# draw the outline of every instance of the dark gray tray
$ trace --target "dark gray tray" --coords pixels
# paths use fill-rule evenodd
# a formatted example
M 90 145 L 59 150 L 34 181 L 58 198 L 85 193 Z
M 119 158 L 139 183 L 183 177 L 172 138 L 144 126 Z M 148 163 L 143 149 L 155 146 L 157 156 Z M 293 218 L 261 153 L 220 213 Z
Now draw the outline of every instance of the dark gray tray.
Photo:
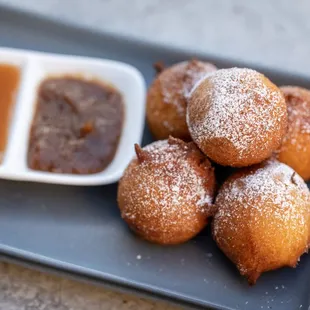
M 66 273 L 87 280 L 155 297 L 176 301 L 184 305 L 200 308 L 212 307 L 220 309 L 308 309 L 310 300 L 310 259 L 304 255 L 297 269 L 284 269 L 263 275 L 255 287 L 249 287 L 244 279 L 240 277 L 234 267 L 215 246 L 208 229 L 192 241 L 180 246 L 170 247 L 162 247 L 149 244 L 135 237 L 121 220 L 116 201 L 116 185 L 89 188 L 0 181 L 0 250 L 2 258 L 24 263 L 39 268 Z M 168 64 L 193 57 L 207 59 L 222 67 L 240 66 L 244 64 L 157 46 L 150 46 L 143 43 L 109 35 L 96 33 L 2 7 L 0 7 L 0 45 L 5 46 L 53 52 L 101 57 L 125 61 L 137 67 L 142 72 L 149 84 L 153 76 L 152 63 L 162 60 Z M 290 74 L 259 68 L 277 84 L 294 84 L 310 87 L 310 80 Z M 152 141 L 147 129 L 144 136 L 144 143 Z

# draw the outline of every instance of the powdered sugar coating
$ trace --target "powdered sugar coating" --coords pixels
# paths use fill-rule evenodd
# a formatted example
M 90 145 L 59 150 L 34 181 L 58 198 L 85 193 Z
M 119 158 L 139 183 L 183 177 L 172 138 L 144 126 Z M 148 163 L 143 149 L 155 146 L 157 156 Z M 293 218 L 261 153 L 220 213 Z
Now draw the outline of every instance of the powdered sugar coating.
M 293 169 L 286 165 L 274 160 L 270 160 L 265 165 L 251 173 L 239 178 L 223 187 L 219 194 L 219 200 L 223 197 L 228 206 L 236 202 L 240 203 L 239 208 L 250 208 L 262 216 L 267 217 L 271 221 L 280 219 L 283 224 L 294 217 L 297 226 L 305 224 L 304 214 L 299 212 L 300 206 L 309 205 L 309 191 L 307 186 L 302 179 Z M 224 205 L 219 208 L 216 218 L 223 217 L 225 221 L 230 217 L 231 212 L 235 212 L 234 208 L 226 208 Z M 217 235 L 217 230 L 215 229 L 215 235 Z M 261 203 L 256 204 L 257 200 Z
M 209 72 L 215 71 L 216 67 L 212 64 L 196 60 L 189 61 L 185 61 L 177 64 L 169 68 L 170 72 L 167 75 L 165 71 L 158 76 L 161 88 L 163 102 L 167 104 L 171 104 L 175 106 L 177 111 L 179 115 L 185 117 L 186 107 L 185 99 L 190 92 L 193 86 L 204 76 Z
M 127 169 L 120 183 L 118 197 L 122 216 L 129 224 L 135 230 L 145 238 L 151 241 L 161 243 L 178 243 L 187 240 L 195 235 L 206 225 L 213 199 L 214 191 L 214 174 L 209 162 L 191 142 L 187 144 L 179 140 L 172 139 L 168 140 L 158 141 L 146 147 L 138 154 L 138 158 L 133 161 Z
M 279 146 L 285 130 L 287 113 L 284 99 L 279 89 L 261 74 L 251 69 L 232 68 L 219 70 L 207 76 L 195 86 L 189 98 L 187 121 L 192 138 L 209 157 L 220 164 L 242 166 L 243 159 L 249 161 L 248 165 L 259 162 L 268 157 L 265 153 L 269 155 Z M 224 152 L 219 146 L 225 144 L 226 151 L 231 152 L 230 157 L 233 163 L 225 163 L 217 160 L 209 150 L 215 148 L 220 154 Z M 264 154 L 263 158 L 255 158 L 256 153 Z
M 213 235 L 219 246 L 237 265 L 241 273 L 247 276 L 254 282 L 261 272 L 287 265 L 294 266 L 300 255 L 307 250 L 310 236 L 310 196 L 307 186 L 299 175 L 292 169 L 286 165 L 274 160 L 270 160 L 257 167 L 251 168 L 237 173 L 228 179 L 220 190 L 216 200 L 216 206 L 218 210 L 214 218 Z

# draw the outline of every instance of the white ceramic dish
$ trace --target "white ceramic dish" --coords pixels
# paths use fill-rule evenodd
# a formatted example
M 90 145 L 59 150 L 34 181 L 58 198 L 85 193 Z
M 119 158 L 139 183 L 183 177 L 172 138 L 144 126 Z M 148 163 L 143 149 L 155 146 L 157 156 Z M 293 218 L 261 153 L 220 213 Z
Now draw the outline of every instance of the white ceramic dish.
M 144 125 L 145 113 L 145 97 L 146 89 L 144 80 L 141 73 L 135 68 L 127 64 L 119 62 L 94 58 L 60 55 L 5 48 L 0 48 L 0 63 L 8 63 L 16 65 L 20 68 L 21 76 L 20 83 L 12 113 L 7 144 L 0 170 L 0 178 L 6 179 L 75 185 L 99 185 L 112 183 L 118 180 L 121 176 L 128 163 L 134 155 L 133 144 L 141 142 Z M 125 116 L 122 133 L 116 154 L 113 160 L 105 170 L 96 174 L 84 175 L 62 174 L 36 171 L 27 167 L 27 157 L 29 137 L 32 121 L 36 106 L 36 100 L 38 88 L 42 80 L 52 75 L 62 75 L 64 74 L 76 74 L 90 78 L 95 78 L 111 84 L 123 94 L 125 109 Z

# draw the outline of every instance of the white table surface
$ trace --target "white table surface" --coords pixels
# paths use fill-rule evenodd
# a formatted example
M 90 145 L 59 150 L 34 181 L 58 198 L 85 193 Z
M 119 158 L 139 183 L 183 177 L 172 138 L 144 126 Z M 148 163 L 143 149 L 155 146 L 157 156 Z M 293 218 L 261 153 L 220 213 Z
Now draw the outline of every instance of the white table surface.
M 97 29 L 118 33 L 175 46 L 184 47 L 219 56 L 232 58 L 294 72 L 310 75 L 310 16 L 310 0 L 205 0 L 65 0 L 0 0 L 0 4 L 4 3 L 28 10 L 37 12 Z

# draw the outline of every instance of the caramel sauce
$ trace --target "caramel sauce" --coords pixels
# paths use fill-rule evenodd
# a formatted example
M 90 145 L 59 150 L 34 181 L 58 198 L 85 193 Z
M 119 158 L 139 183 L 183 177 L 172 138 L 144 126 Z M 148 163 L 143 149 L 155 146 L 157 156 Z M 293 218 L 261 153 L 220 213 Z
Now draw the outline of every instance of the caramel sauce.
M 2 156 L 4 152 L 6 147 L 11 117 L 12 108 L 15 103 L 15 97 L 17 89 L 19 85 L 20 77 L 20 72 L 19 68 L 13 65 L 5 64 L 0 64 L 0 116 L 1 114 L 0 121 L 0 161 L 2 161 Z

